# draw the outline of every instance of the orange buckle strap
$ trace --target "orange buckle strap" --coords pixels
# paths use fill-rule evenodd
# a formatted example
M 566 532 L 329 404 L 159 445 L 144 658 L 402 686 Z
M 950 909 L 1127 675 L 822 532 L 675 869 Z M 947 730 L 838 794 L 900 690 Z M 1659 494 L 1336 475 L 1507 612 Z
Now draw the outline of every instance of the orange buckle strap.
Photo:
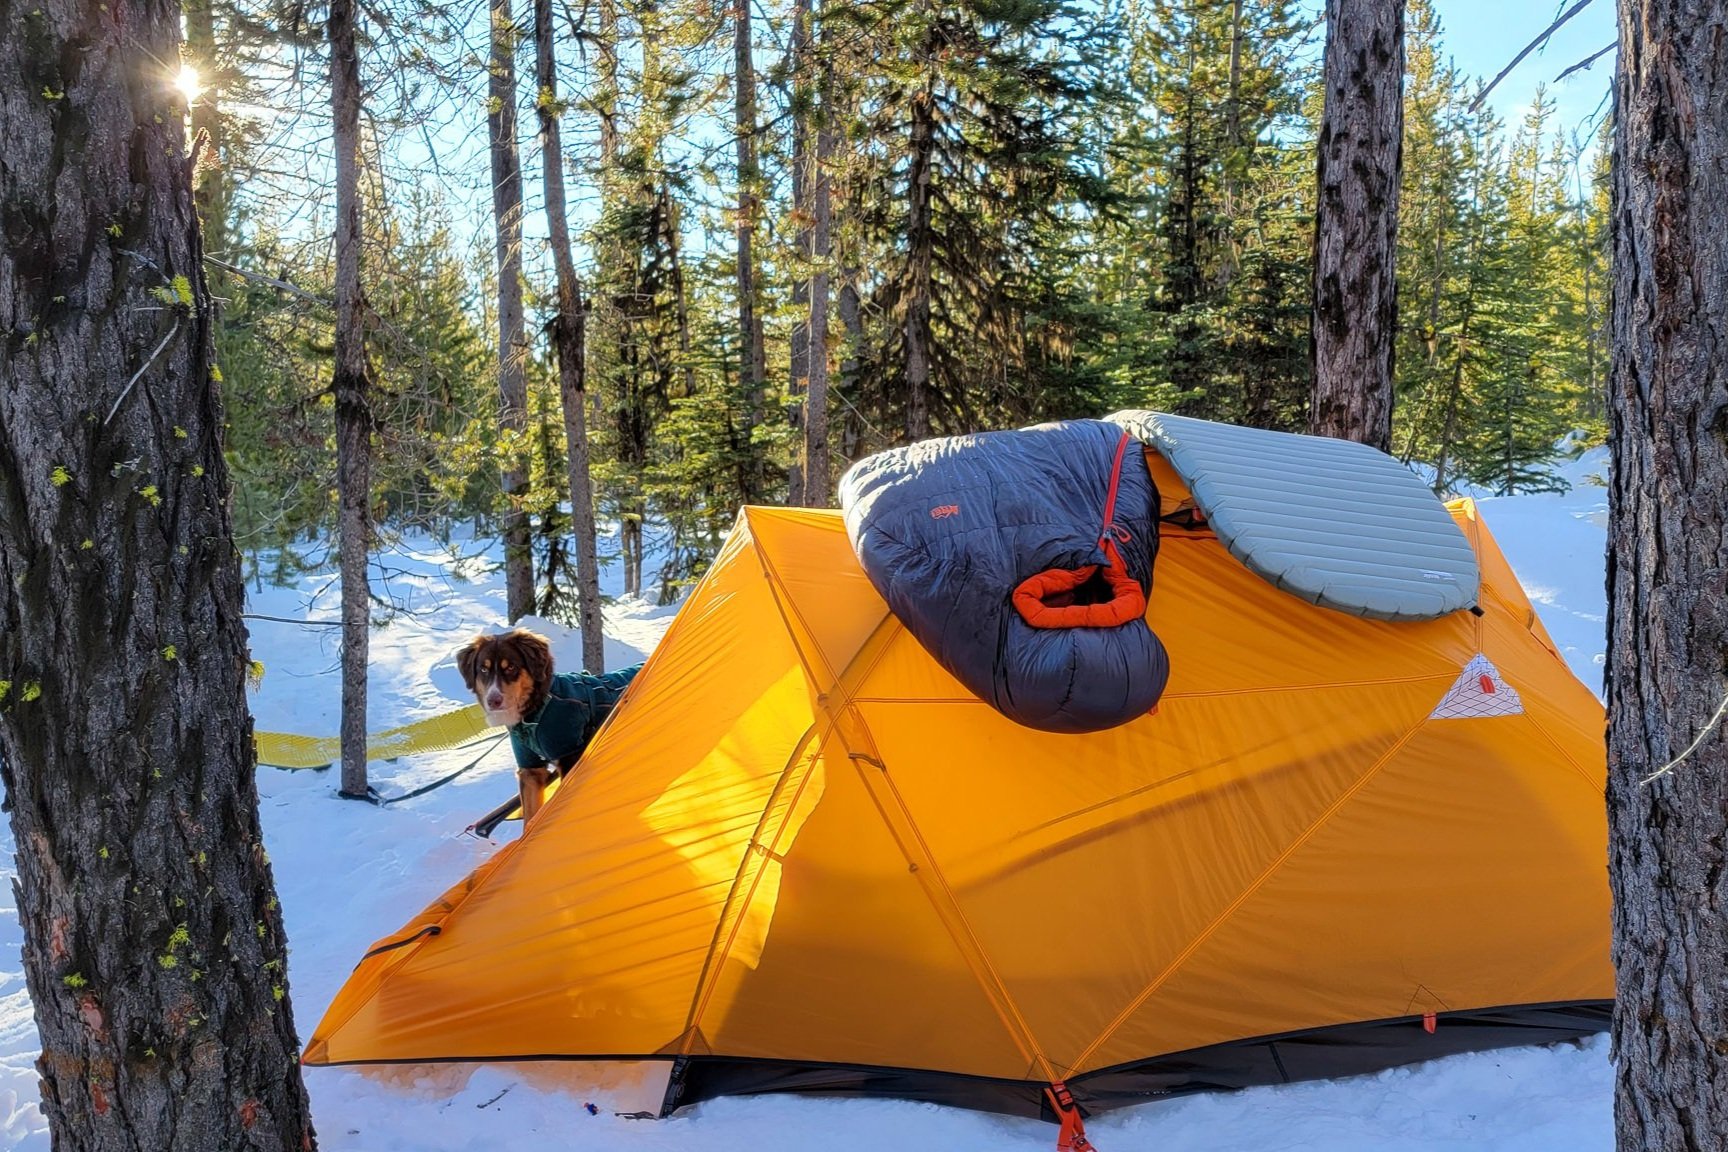
M 1090 1142 L 1085 1133 L 1083 1119 L 1075 1100 L 1064 1082 L 1057 1081 L 1045 1090 L 1045 1095 L 1058 1116 L 1060 1124 L 1057 1147 L 1059 1152 L 1096 1152 L 1095 1146 Z

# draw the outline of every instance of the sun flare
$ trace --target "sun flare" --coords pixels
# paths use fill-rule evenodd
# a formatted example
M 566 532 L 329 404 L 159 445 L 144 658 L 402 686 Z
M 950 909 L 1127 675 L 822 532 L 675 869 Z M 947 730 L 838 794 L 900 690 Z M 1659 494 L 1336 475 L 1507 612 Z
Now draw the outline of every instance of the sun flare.
M 196 100 L 203 90 L 197 70 L 190 65 L 183 64 L 174 82 L 174 86 L 185 98 L 189 103 Z

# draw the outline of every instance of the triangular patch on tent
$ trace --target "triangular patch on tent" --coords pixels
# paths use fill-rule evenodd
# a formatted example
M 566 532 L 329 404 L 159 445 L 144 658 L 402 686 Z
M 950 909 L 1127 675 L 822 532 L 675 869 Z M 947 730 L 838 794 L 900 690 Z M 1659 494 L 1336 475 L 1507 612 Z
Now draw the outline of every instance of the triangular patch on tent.
M 1478 654 L 1465 665 L 1460 675 L 1430 715 L 1430 719 L 1480 718 L 1523 714 L 1524 710 L 1519 694 L 1503 678 L 1496 667 L 1483 654 Z

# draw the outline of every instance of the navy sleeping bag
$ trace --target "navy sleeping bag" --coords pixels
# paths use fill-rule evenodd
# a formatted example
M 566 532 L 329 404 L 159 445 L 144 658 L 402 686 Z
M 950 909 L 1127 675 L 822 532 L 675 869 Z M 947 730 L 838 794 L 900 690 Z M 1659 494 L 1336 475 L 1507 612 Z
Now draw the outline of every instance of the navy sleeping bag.
M 1166 653 L 1144 619 L 1157 545 L 1157 495 L 1145 466 L 1142 448 L 1114 424 L 1078 420 L 1019 430 L 931 440 L 867 457 L 841 479 L 840 499 L 850 539 L 867 576 L 901 622 L 932 656 L 972 692 L 1021 725 L 1072 734 L 1113 727 L 1154 707 L 1169 676 Z

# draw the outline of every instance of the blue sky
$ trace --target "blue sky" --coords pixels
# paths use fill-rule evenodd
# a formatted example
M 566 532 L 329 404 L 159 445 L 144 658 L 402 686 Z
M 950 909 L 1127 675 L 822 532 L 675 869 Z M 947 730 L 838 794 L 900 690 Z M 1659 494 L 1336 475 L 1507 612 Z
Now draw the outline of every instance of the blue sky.
M 1547 83 L 1549 94 L 1558 103 L 1558 120 L 1568 133 L 1608 110 L 1603 102 L 1611 83 L 1614 55 L 1611 51 L 1590 67 L 1555 85 L 1554 79 L 1564 70 L 1616 40 L 1615 0 L 1595 0 L 1559 30 L 1544 47 L 1530 54 L 1496 89 L 1489 100 L 1503 120 L 1513 127 L 1534 98 L 1538 83 Z M 1527 44 L 1571 4 L 1570 0 L 1431 0 L 1442 23 L 1442 43 L 1464 72 L 1491 79 Z

